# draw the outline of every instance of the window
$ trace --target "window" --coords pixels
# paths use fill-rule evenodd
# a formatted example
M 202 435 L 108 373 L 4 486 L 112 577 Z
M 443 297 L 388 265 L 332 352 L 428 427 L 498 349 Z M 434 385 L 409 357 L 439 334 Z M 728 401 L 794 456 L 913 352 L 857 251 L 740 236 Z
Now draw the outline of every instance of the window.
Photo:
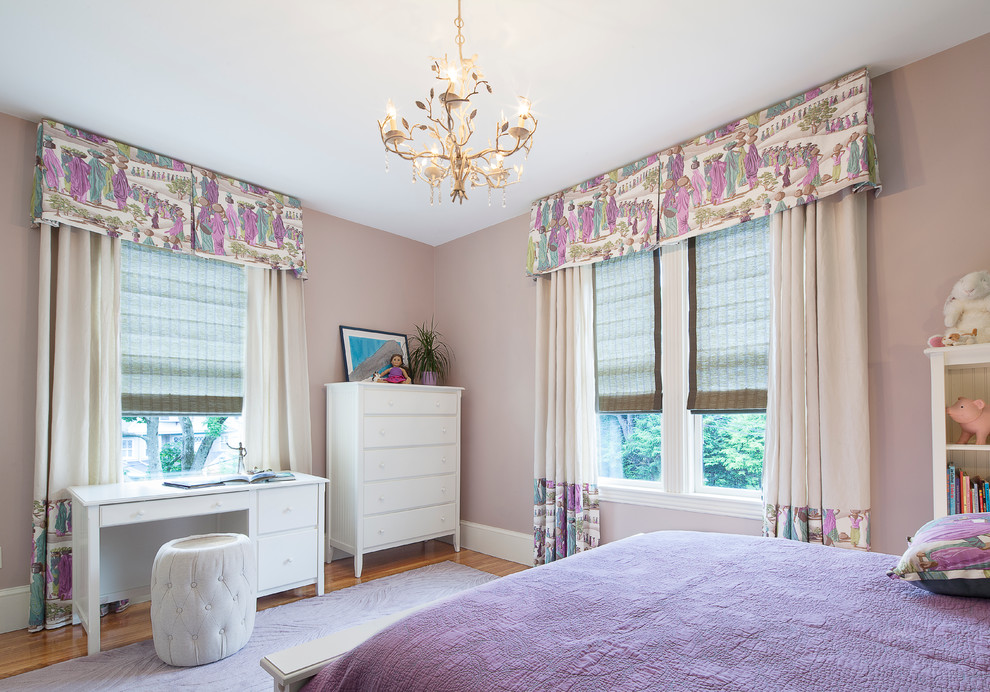
M 600 485 L 604 498 L 636 503 L 699 509 L 743 516 L 758 516 L 765 422 L 770 302 L 769 273 L 769 221 L 761 219 L 664 247 L 660 251 L 607 261 L 595 265 L 595 317 L 600 451 L 599 460 Z
M 149 479 L 166 475 L 235 474 L 239 459 L 236 449 L 242 441 L 240 416 L 242 408 L 246 304 L 246 278 L 242 266 L 144 247 L 135 243 L 121 244 L 121 357 L 122 425 L 125 479 Z

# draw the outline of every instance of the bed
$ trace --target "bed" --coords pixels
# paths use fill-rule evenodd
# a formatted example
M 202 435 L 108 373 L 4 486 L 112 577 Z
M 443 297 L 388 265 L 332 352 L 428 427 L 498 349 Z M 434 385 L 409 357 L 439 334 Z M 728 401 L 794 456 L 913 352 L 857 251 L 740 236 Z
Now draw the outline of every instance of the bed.
M 632 537 L 547 565 L 505 577 L 429 605 L 390 624 L 322 669 L 304 689 L 321 691 L 618 690 L 990 690 L 990 600 L 933 594 L 886 575 L 899 558 L 766 538 L 707 533 L 665 531 Z

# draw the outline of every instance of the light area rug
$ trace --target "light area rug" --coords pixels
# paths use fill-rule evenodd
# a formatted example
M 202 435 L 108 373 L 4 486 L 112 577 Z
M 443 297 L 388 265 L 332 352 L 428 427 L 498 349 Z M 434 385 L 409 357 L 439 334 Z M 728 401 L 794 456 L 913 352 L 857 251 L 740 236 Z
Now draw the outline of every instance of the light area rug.
M 254 631 L 245 647 L 235 654 L 214 663 L 190 668 L 171 667 L 159 659 L 150 640 L 72 660 L 1 680 L 0 690 L 123 690 L 148 692 L 206 688 L 210 692 L 272 690 L 273 680 L 259 665 L 263 656 L 316 639 L 364 622 L 454 594 L 498 578 L 493 575 L 451 562 L 442 562 L 307 599 L 257 612 Z

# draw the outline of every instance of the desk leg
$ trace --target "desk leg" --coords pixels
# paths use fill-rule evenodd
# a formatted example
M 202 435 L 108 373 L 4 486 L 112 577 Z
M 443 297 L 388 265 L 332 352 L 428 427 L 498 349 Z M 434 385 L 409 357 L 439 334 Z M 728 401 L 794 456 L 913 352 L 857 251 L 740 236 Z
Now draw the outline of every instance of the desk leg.
M 75 502 L 73 509 L 77 519 L 73 528 L 73 609 L 87 634 L 87 653 L 91 655 L 100 651 L 100 579 L 99 570 L 100 542 L 99 507 L 84 507 Z
M 99 507 L 91 507 L 87 513 L 87 528 L 89 548 L 86 564 L 88 593 L 87 616 L 89 627 L 87 634 L 87 651 L 89 655 L 100 652 L 101 646 L 100 598 L 101 594 L 100 564 L 101 542 L 99 519 Z
M 325 525 L 326 493 L 326 487 L 324 483 L 318 484 L 318 505 L 317 552 L 318 550 L 317 563 L 316 588 L 316 596 L 322 596 L 325 592 L 325 574 L 324 557 L 326 537 Z

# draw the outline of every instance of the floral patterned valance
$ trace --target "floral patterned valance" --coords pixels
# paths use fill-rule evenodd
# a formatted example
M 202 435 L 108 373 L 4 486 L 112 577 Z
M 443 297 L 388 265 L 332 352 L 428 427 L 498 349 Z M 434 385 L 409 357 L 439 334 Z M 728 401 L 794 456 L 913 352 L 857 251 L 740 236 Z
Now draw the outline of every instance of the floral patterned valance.
M 290 270 L 303 279 L 306 273 L 301 204 L 299 200 L 171 158 L 46 119 L 38 125 L 35 184 L 32 199 L 33 222 L 55 224 L 65 222 L 87 230 L 148 245 L 248 265 Z
M 539 274 L 650 249 L 662 244 L 720 229 L 809 202 L 849 188 L 880 188 L 873 132 L 873 113 L 868 72 L 864 68 L 708 133 L 532 203 L 526 270 L 531 274 Z

